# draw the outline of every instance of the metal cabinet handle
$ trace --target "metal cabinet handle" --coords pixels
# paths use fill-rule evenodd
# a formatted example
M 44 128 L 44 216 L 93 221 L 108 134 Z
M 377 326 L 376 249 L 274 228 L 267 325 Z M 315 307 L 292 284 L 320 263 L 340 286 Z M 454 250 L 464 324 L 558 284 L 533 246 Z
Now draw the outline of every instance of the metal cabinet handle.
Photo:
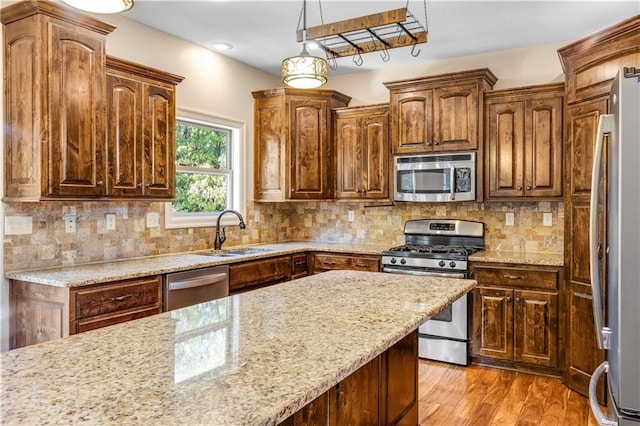
M 145 186 L 147 187 L 145 188 L 150 188 L 151 187 L 151 183 L 147 183 Z
M 360 267 L 365 268 L 370 266 L 367 264 L 357 263 L 353 266 L 358 267 Z
M 100 187 L 104 186 L 104 182 L 103 181 L 99 181 L 95 184 Z
M 336 263 L 332 261 L 322 261 L 323 264 L 328 265 L 335 265 Z
M 520 280 L 524 278 L 523 276 L 513 275 L 503 275 L 504 278 L 512 280 Z
M 139 182 L 136 186 L 137 188 L 141 188 L 142 186 L 141 182 L 140 184 Z
M 128 294 L 126 295 L 118 296 L 111 298 L 111 301 L 116 302 L 121 302 L 133 297 L 133 294 Z

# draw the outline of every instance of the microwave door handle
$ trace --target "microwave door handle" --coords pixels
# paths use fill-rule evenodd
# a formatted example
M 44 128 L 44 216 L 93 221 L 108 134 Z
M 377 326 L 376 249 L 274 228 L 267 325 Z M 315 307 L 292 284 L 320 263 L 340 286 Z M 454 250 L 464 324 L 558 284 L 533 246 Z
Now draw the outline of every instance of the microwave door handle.
M 450 198 L 452 201 L 455 200 L 455 170 L 456 170 L 453 166 L 450 170 Z

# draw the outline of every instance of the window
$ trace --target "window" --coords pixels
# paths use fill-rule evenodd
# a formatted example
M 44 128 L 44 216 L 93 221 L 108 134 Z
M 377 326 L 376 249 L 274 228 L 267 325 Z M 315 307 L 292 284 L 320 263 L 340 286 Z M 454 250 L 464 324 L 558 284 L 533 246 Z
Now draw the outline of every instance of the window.
M 244 214 L 244 185 L 241 165 L 245 161 L 241 157 L 244 150 L 240 148 L 244 143 L 244 124 L 191 112 L 178 113 L 176 128 L 176 202 L 166 203 L 165 214 L 165 228 L 174 228 L 215 226 L 218 214 L 225 209 L 232 208 Z

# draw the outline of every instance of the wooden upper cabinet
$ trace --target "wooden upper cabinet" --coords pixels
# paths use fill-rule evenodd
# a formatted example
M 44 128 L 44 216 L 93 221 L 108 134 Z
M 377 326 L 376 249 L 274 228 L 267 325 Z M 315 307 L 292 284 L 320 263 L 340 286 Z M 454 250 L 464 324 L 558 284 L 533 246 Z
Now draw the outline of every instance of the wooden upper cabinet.
M 485 123 L 486 201 L 501 200 L 523 197 L 529 199 L 560 199 L 562 195 L 562 174 L 563 84 L 553 84 L 490 92 L 485 94 Z
M 391 144 L 393 154 L 407 154 L 446 151 L 478 150 L 482 130 L 483 96 L 485 91 L 490 90 L 498 79 L 488 68 L 470 71 L 399 81 L 383 83 L 390 90 Z
M 372 106 L 335 109 L 333 115 L 334 138 L 336 149 L 336 160 L 337 198 L 355 200 L 386 199 L 389 195 L 389 154 L 388 131 L 388 105 L 370 105 Z
M 270 90 L 252 92 L 254 99 L 254 197 L 255 201 L 273 201 L 331 199 L 334 195 L 333 149 L 331 135 L 331 109 L 345 107 L 351 98 L 335 91 L 279 88 Z
M 175 86 L 182 81 L 181 77 L 118 59 L 107 57 L 108 117 L 107 137 L 108 143 L 108 195 L 113 198 L 120 197 L 173 198 L 175 190 Z
M 69 198 L 91 196 L 100 197 L 106 194 L 105 114 L 106 110 L 105 59 L 105 38 L 115 27 L 57 4 L 46 2 L 19 2 L 2 9 L 1 19 L 4 26 L 5 72 L 5 162 L 7 166 L 5 184 L 5 201 L 37 201 L 42 199 Z

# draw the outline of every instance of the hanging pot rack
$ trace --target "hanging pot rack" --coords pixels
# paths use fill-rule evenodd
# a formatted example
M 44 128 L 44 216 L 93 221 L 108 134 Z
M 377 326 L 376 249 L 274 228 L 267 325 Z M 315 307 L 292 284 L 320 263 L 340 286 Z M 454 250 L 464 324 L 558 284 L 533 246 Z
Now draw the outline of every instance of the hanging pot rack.
M 328 58 L 332 59 L 349 56 L 354 56 L 354 62 L 358 65 L 362 64 L 361 54 L 378 51 L 382 51 L 382 57 L 385 61 L 389 59 L 388 49 L 412 46 L 411 55 L 416 56 L 421 52 L 415 47 L 419 44 L 427 42 L 428 32 L 406 7 L 312 27 L 306 29 L 306 40 L 316 42 L 325 52 Z M 297 30 L 297 42 L 303 41 L 303 31 Z

